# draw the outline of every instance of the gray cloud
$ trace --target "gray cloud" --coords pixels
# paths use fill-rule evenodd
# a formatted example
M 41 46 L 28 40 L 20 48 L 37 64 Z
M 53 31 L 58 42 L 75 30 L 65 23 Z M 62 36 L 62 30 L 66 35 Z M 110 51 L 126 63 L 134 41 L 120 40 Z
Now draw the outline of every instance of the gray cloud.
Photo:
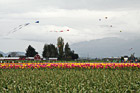
M 38 2 L 38 5 L 42 5 L 44 8 L 47 7 L 54 7 L 66 9 L 85 9 L 100 10 L 115 10 L 113 9 L 117 10 L 126 9 L 138 8 L 140 7 L 139 5 L 140 1 L 138 0 L 132 0 L 134 1 L 130 0 L 57 0 L 59 1 L 53 0 L 40 0 L 40 2 Z
M 18 13 L 34 11 L 38 11 L 42 9 L 52 8 L 69 9 L 84 9 L 97 10 L 104 11 L 102 10 L 108 11 L 112 11 L 117 10 L 115 11 L 119 10 L 119 11 L 123 10 L 127 10 L 136 9 L 140 8 L 139 4 L 140 2 L 139 0 L 56 0 L 58 1 L 54 0 L 24 0 L 8 0 L 4 1 L 0 1 L 0 8 L 1 12 L 7 13 L 11 13 L 18 12 Z
M 140 32 L 139 33 L 140 28 L 139 23 L 140 25 L 140 5 L 139 7 L 140 1 L 138 0 L 84 0 L 31 0 L 6 0 L 2 1 L 2 0 L 0 2 L 0 36 L 3 38 L 11 38 L 9 39 L 1 39 L 0 43 L 4 43 L 4 41 L 9 43 L 10 42 L 14 44 L 21 41 L 27 45 L 31 43 L 38 47 L 39 52 L 39 47 L 37 44 L 41 43 L 41 45 L 44 43 L 55 43 L 56 45 L 56 39 L 60 36 L 64 37 L 65 42 L 70 42 L 70 44 L 76 43 L 78 42 L 104 38 L 109 37 L 117 37 L 123 39 L 130 39 L 139 38 Z M 31 25 L 20 30 L 12 34 L 8 35 L 7 34 L 8 32 L 13 30 L 13 29 L 21 24 L 29 23 L 27 22 L 32 23 Z M 66 29 L 69 28 L 71 32 L 67 33 L 51 33 L 48 31 L 53 30 L 57 30 Z M 4 45 L 7 47 L 7 51 L 8 50 L 15 48 L 21 50 L 21 48 L 14 46 L 13 48 L 9 48 L 10 47 L 6 44 Z M 36 21 L 38 20 L 41 22 L 38 24 L 33 23 Z M 0 46 L 0 48 L 6 50 L 4 49 L 5 47 Z M 104 19 L 107 15 L 108 19 Z M 18 46 L 22 47 L 22 43 Z M 37 43 L 33 43 L 34 40 Z M 101 19 L 101 21 L 98 20 Z M 109 26 L 112 25 L 112 27 Z M 122 33 L 119 32 L 122 31 Z

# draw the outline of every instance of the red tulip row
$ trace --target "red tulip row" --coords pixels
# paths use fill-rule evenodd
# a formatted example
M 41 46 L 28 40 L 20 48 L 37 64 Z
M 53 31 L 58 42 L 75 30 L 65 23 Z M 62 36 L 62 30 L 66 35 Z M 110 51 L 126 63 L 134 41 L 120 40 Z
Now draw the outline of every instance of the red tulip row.
M 139 69 L 140 67 L 140 63 L 1 63 L 0 65 L 0 69 L 8 69 L 12 68 L 17 69 L 32 68 L 47 68 L 51 69 L 56 68 L 60 68 L 64 69 L 69 68 L 67 69 L 77 68 L 84 69 L 82 68 L 91 69 L 116 69 L 131 68 L 135 68 Z

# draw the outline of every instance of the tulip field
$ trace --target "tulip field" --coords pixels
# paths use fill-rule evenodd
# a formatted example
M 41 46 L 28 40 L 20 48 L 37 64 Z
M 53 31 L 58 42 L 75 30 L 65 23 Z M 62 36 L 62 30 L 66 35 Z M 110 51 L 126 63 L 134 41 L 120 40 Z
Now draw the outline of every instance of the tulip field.
M 140 93 L 140 63 L 1 63 L 0 66 L 0 92 L 7 93 L 5 92 L 16 93 L 80 93 L 111 93 L 109 92 L 116 93 Z
M 76 69 L 74 68 L 81 69 L 140 69 L 140 63 L 1 63 L 0 66 L 1 69 L 22 69 L 29 68 L 27 69 L 33 68 L 38 69 L 42 68 L 51 69 L 57 68 L 62 69 Z

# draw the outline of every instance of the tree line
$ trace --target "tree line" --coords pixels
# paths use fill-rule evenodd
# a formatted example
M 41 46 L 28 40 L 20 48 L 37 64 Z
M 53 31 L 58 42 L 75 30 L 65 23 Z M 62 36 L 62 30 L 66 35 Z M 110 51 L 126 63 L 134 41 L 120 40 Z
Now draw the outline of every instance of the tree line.
M 68 41 L 65 45 L 64 47 L 64 39 L 61 37 L 60 36 L 57 40 L 57 48 L 55 45 L 51 44 L 45 44 L 43 50 L 42 54 L 43 58 L 47 58 L 45 59 L 52 58 L 58 58 L 60 60 L 71 60 L 78 59 L 79 58 L 78 54 L 75 53 L 73 49 L 72 51 L 69 46 Z M 30 44 L 26 50 L 26 57 L 33 57 L 37 54 L 39 53 L 37 52 L 36 51 Z

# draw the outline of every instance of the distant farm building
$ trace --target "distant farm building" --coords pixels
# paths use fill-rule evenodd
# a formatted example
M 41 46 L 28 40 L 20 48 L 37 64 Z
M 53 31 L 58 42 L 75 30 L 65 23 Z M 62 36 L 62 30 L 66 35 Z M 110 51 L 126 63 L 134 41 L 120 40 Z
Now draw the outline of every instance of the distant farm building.
M 57 61 L 58 58 L 49 58 L 50 61 Z
M 40 55 L 36 54 L 34 57 L 34 60 L 41 60 L 41 59 Z
M 33 57 L 27 57 L 23 56 L 19 57 L 0 57 L 0 60 L 41 60 L 41 58 L 38 54 Z
M 119 57 L 110 57 L 108 58 L 103 58 L 104 61 L 109 61 L 113 62 L 113 60 L 114 60 L 118 61 L 122 59 Z
M 128 56 L 124 56 L 124 62 L 127 62 L 129 57 Z
M 21 58 L 19 57 L 0 57 L 0 60 L 19 60 Z

